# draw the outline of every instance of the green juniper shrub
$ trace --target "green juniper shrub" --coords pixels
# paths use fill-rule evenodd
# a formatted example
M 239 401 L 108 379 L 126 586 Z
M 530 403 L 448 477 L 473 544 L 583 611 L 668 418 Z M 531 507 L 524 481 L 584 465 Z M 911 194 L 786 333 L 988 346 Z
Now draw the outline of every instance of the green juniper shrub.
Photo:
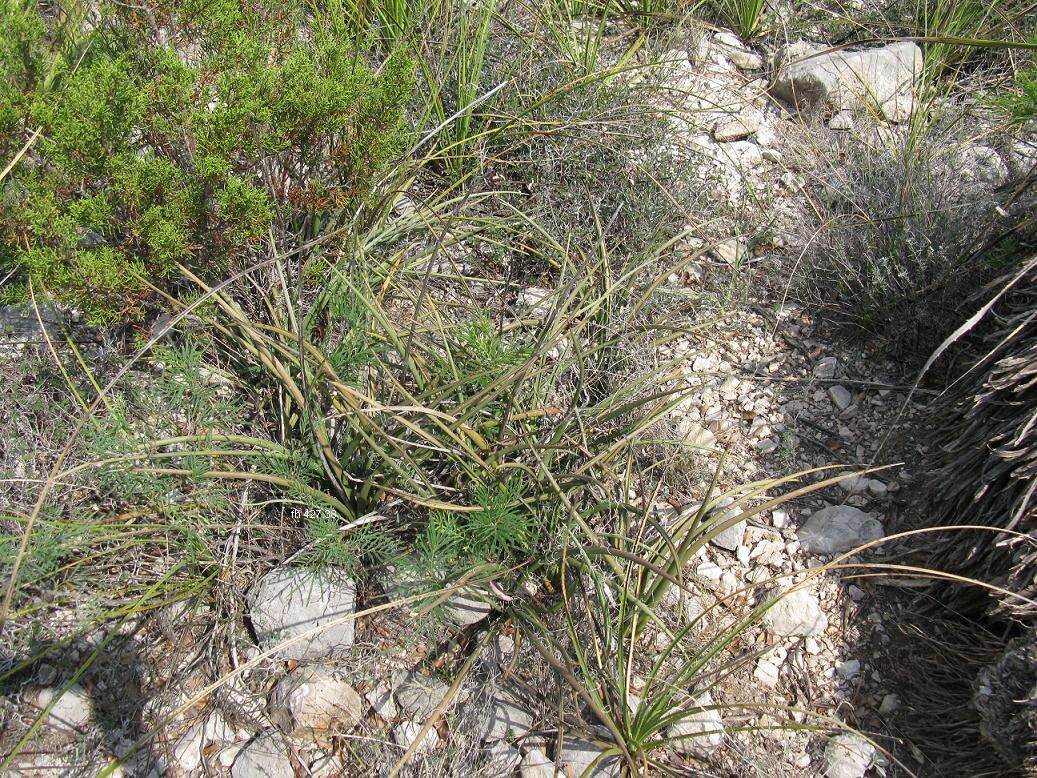
M 138 318 L 158 286 L 172 287 L 180 264 L 211 279 L 249 258 L 270 237 L 282 251 L 350 218 L 364 203 L 381 169 L 404 147 L 404 108 L 414 78 L 408 57 L 393 54 L 375 70 L 335 13 L 303 14 L 302 5 L 270 1 L 243 5 L 236 2 L 149 3 L 148 14 L 116 4 L 104 7 L 103 23 L 91 32 L 82 59 L 64 60 L 52 51 L 38 14 L 5 6 L 2 21 L 26 32 L 0 49 L 4 71 L 0 118 L 5 137 L 24 138 L 35 126 L 43 129 L 38 141 L 3 186 L 2 256 L 28 279 L 71 304 L 83 306 L 96 323 Z M 48 81 L 44 74 L 47 59 L 60 77 Z

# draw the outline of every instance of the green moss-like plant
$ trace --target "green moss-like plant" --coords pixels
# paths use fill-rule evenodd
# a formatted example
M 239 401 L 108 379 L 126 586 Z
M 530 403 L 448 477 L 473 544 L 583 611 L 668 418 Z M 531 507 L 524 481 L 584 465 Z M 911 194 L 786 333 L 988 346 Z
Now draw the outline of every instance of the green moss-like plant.
M 104 5 L 99 28 L 80 33 L 79 55 L 72 58 L 33 4 L 6 3 L 0 13 L 0 26 L 19 33 L 0 42 L 0 124 L 9 158 L 38 127 L 41 136 L 2 185 L 0 261 L 15 266 L 22 278 L 85 310 L 96 324 L 139 318 L 156 296 L 153 286 L 173 288 L 179 264 L 211 280 L 253 256 L 271 234 L 282 251 L 363 206 L 380 171 L 401 149 L 405 137 L 404 106 L 413 85 L 413 67 L 404 55 L 392 56 L 375 69 L 334 12 L 306 13 L 302 4 L 285 2 L 159 2 L 146 8 Z

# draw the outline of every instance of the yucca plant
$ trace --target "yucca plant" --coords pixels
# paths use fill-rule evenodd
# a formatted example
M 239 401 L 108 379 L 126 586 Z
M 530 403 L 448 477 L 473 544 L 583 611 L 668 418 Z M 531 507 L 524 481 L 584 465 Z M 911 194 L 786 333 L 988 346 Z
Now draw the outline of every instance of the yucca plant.
M 939 399 L 932 412 L 947 422 L 934 429 L 934 450 L 938 452 L 930 494 L 934 509 L 933 520 L 952 524 L 976 523 L 1011 531 L 1003 537 L 984 532 L 968 539 L 952 538 L 935 550 L 932 563 L 943 569 L 958 571 L 967 576 L 997 583 L 1031 598 L 1037 593 L 1037 553 L 1029 536 L 1037 524 L 1037 496 L 1033 487 L 1032 471 L 1037 458 L 1037 432 L 1033 423 L 1035 367 L 1037 363 L 1037 260 L 1030 259 L 1017 271 L 987 287 L 991 295 L 1006 292 L 996 308 L 996 323 L 970 351 L 977 360 Z M 1037 612 L 1030 603 L 1014 598 L 1003 598 L 996 610 L 1033 622 Z
M 765 0 L 717 0 L 716 12 L 721 20 L 730 27 L 744 39 L 751 39 L 758 36 L 762 31 L 762 25 L 766 4 Z
M 526 639 L 557 674 L 561 683 L 594 715 L 589 727 L 581 717 L 562 715 L 562 737 L 576 737 L 599 743 L 601 763 L 621 763 L 632 776 L 670 771 L 673 749 L 684 750 L 693 738 L 718 734 L 707 726 L 684 729 L 681 724 L 727 707 L 738 712 L 739 705 L 718 706 L 705 695 L 756 657 L 751 653 L 733 657 L 728 649 L 783 596 L 761 597 L 755 607 L 740 605 L 720 628 L 706 629 L 706 616 L 716 614 L 752 591 L 736 592 L 694 617 L 673 619 L 672 603 L 684 597 L 702 598 L 705 594 L 684 573 L 685 566 L 710 539 L 742 520 L 836 483 L 842 475 L 807 483 L 768 500 L 765 492 L 790 486 L 814 472 L 747 484 L 727 494 L 708 493 L 703 504 L 660 517 L 648 508 L 631 506 L 622 496 L 632 484 L 621 480 L 615 500 L 594 502 L 581 512 L 567 496 L 562 498 L 571 515 L 556 584 L 562 596 L 550 610 L 518 605 L 510 613 Z M 555 617 L 563 623 L 560 630 L 551 626 Z M 831 723 L 819 721 L 806 726 L 825 727 Z M 759 586 L 775 588 L 775 579 Z

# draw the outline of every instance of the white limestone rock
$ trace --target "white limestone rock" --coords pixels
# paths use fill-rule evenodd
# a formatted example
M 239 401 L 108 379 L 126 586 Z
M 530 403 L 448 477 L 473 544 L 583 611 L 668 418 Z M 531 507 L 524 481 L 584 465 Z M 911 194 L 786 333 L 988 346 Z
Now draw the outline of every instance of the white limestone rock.
M 803 549 L 808 553 L 816 555 L 827 555 L 843 553 L 885 536 L 881 522 L 872 514 L 848 505 L 832 505 L 816 511 L 798 531 L 797 535 Z
M 281 719 L 290 733 L 297 734 L 311 732 L 348 731 L 360 721 L 365 709 L 364 701 L 353 687 L 327 670 L 317 667 L 299 667 L 279 682 L 271 695 L 270 706 L 272 716 Z
M 898 41 L 881 47 L 850 51 L 843 50 L 819 54 L 804 44 L 794 44 L 786 49 L 772 87 L 774 95 L 801 107 L 823 103 L 837 110 L 879 110 L 888 120 L 901 122 L 909 118 L 915 82 L 922 72 L 922 50 L 914 42 Z
M 768 609 L 763 617 L 763 623 L 773 633 L 782 637 L 810 637 L 822 634 L 827 627 L 827 618 L 814 591 L 806 587 L 799 587 L 771 595 L 777 598 L 775 604 Z
M 332 572 L 317 572 L 296 568 L 285 567 L 272 570 L 258 582 L 249 595 L 249 615 L 260 645 L 267 650 L 284 641 L 325 625 L 329 626 L 276 652 L 276 656 L 281 659 L 312 660 L 341 654 L 354 643 L 355 625 L 352 616 L 355 609 L 355 584 L 350 578 Z
M 678 753 L 695 756 L 702 759 L 708 758 L 723 743 L 725 735 L 723 719 L 721 713 L 716 707 L 711 694 L 707 691 L 692 702 L 694 706 L 688 716 L 671 725 L 666 732 L 666 738 L 681 738 L 673 742 L 673 747 Z

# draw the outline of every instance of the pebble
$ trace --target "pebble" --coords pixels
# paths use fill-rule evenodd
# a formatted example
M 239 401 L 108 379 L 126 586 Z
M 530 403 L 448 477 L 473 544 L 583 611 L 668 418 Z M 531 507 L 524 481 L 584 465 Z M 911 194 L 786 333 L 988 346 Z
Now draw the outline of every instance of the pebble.
M 723 574 L 723 570 L 713 562 L 707 561 L 696 567 L 696 574 L 705 580 L 718 581 Z
M 827 123 L 828 128 L 837 131 L 848 131 L 853 129 L 854 125 L 854 121 L 851 112 L 847 111 L 838 111 Z
M 522 737 L 529 733 L 532 728 L 532 717 L 531 713 L 511 698 L 502 694 L 494 699 L 487 716 L 480 729 L 481 739 L 485 742 Z
M 851 680 L 859 674 L 861 668 L 861 664 L 859 660 L 854 659 L 845 661 L 839 663 L 836 668 L 837 673 L 843 680 Z
M 580 778 L 617 778 L 620 774 L 619 759 L 614 756 L 598 760 L 605 749 L 591 742 L 581 738 L 567 737 L 557 760 L 558 767 L 568 775 L 582 776 Z M 590 769 L 592 764 L 595 764 L 594 770 Z
M 733 237 L 728 239 L 721 241 L 712 248 L 711 253 L 718 259 L 728 264 L 733 266 L 739 263 L 748 257 L 748 247 L 744 239 Z M 727 379 L 735 381 L 735 386 L 737 386 L 737 379 Z M 723 393 L 723 386 L 720 391 Z
M 849 505 L 831 505 L 817 511 L 800 527 L 797 534 L 802 547 L 807 553 L 817 555 L 831 555 L 849 551 L 867 543 L 885 537 L 882 523 L 874 515 Z
M 716 707 L 712 695 L 708 691 L 692 701 L 692 710 L 684 717 L 669 727 L 666 732 L 666 738 L 682 738 L 673 742 L 673 747 L 678 753 L 693 755 L 702 759 L 707 758 L 720 747 L 725 737 L 724 724 L 720 710 Z
M 875 753 L 875 747 L 863 737 L 853 732 L 844 732 L 830 739 L 825 749 L 825 778 L 863 778 L 871 764 Z
M 93 705 L 87 692 L 77 684 L 70 687 L 59 697 L 60 688 L 47 688 L 40 690 L 36 696 L 36 703 L 40 708 L 44 708 L 53 702 L 53 706 L 49 712 L 47 720 L 48 725 L 59 730 L 70 731 L 80 730 L 88 724 L 93 715 Z
M 555 778 L 557 769 L 554 762 L 550 760 L 544 752 L 538 749 L 530 749 L 522 759 L 519 768 L 520 778 Z
M 267 734 L 255 738 L 242 748 L 236 757 L 230 771 L 232 778 L 294 778 L 295 773 L 286 747 L 275 735 Z
M 782 637 L 807 637 L 821 634 L 827 627 L 827 618 L 814 591 L 804 587 L 772 593 L 777 601 L 763 614 L 763 623 L 773 633 Z
M 763 686 L 767 688 L 774 688 L 777 684 L 779 680 L 779 668 L 767 659 L 760 659 L 758 662 L 754 671 L 754 678 Z
M 846 410 L 851 404 L 853 399 L 851 394 L 846 388 L 841 385 L 836 384 L 828 387 L 828 394 L 836 408 L 841 411 Z
M 272 570 L 260 580 L 249 596 L 250 618 L 260 644 L 264 649 L 271 648 L 288 639 L 309 632 L 319 626 L 335 623 L 307 638 L 291 644 L 276 653 L 279 658 L 300 660 L 321 658 L 341 652 L 352 645 L 354 638 L 354 621 L 345 618 L 355 611 L 355 586 L 352 580 L 329 569 L 318 573 L 300 568 L 285 567 Z
M 888 693 L 883 697 L 879 707 L 879 713 L 883 715 L 890 715 L 899 709 L 900 705 L 899 697 L 894 693 Z
M 286 720 L 286 729 L 293 733 L 317 731 L 348 731 L 359 722 L 364 712 L 364 702 L 356 690 L 346 682 L 321 667 L 299 667 L 279 682 L 272 693 L 270 705 L 272 713 L 276 713 Z
M 395 726 L 392 731 L 394 741 L 403 748 L 409 748 L 416 739 L 422 728 L 423 724 L 412 720 L 404 720 Z M 431 727 L 425 735 L 418 749 L 419 752 L 433 749 L 439 744 L 439 737 L 435 727 Z
M 822 379 L 834 379 L 837 373 L 838 367 L 838 361 L 836 357 L 832 356 L 821 358 L 811 371 L 815 377 Z

